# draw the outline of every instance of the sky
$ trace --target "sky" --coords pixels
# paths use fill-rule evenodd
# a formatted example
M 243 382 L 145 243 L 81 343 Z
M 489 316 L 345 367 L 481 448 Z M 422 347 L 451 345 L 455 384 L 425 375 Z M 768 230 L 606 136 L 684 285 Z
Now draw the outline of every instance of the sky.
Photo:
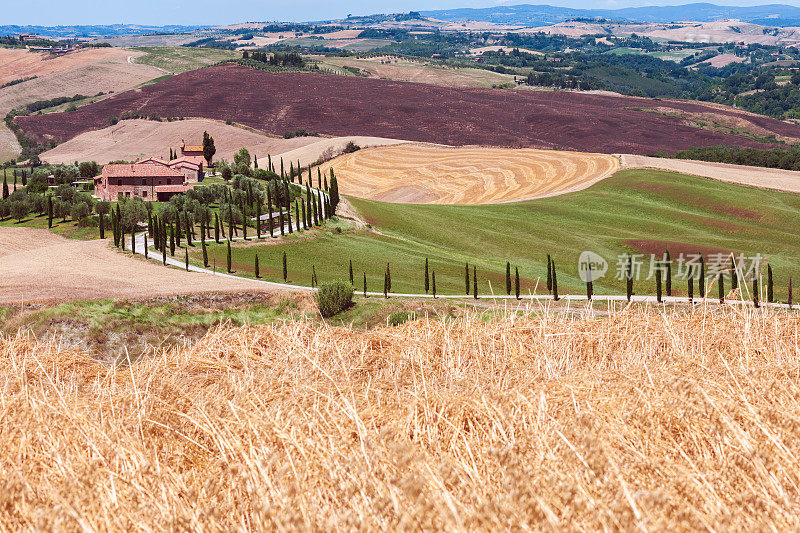
M 405 12 L 412 10 L 446 9 L 460 7 L 489 7 L 513 3 L 546 4 L 579 8 L 617 8 L 650 5 L 678 5 L 702 0 L 671 1 L 667 0 L 533 0 L 529 1 L 475 0 L 213 0 L 0 0 L 0 25 L 11 24 L 52 26 L 56 25 L 131 24 L 163 25 L 172 24 L 197 25 L 216 25 L 247 21 L 305 21 L 344 18 L 349 14 L 358 15 Z M 773 3 L 800 4 L 800 0 L 766 0 L 762 2 L 727 0 L 704 0 L 720 5 L 755 5 Z

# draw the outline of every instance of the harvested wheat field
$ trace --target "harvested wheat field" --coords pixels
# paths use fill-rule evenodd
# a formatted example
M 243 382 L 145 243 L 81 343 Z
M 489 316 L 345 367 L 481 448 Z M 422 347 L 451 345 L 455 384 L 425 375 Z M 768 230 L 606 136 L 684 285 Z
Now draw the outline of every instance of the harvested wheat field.
M 232 160 L 233 154 L 242 147 L 247 147 L 251 153 L 264 158 L 269 154 L 277 154 L 296 149 L 319 141 L 317 137 L 297 137 L 290 139 L 271 137 L 257 131 L 226 124 L 220 121 L 205 119 L 190 119 L 165 122 L 137 119 L 121 121 L 115 125 L 84 133 L 40 155 L 43 161 L 53 164 L 92 160 L 102 164 L 118 160 L 133 160 L 150 157 L 168 157 L 170 148 L 178 152 L 182 139 L 188 144 L 201 145 L 203 132 L 207 130 L 214 139 L 217 150 L 215 159 Z
M 153 67 L 129 62 L 128 57 L 138 57 L 142 52 L 112 48 L 85 49 L 50 59 L 47 55 L 12 49 L 0 49 L 0 84 L 13 80 L 37 76 L 37 78 L 0 89 L 0 113 L 3 117 L 12 109 L 36 101 L 79 94 L 93 96 L 101 92 L 108 93 L 125 91 L 162 75 L 162 71 Z M 5 125 L 0 124 L 0 161 L 15 157 L 20 153 L 21 149 L 14 135 Z
M 713 179 L 726 182 L 796 193 L 800 193 L 800 172 L 796 171 L 701 161 L 650 157 L 626 154 L 621 156 L 622 168 L 648 168 L 664 170 Z
M 326 138 L 314 136 L 285 138 L 266 135 L 256 130 L 239 126 L 227 125 L 221 121 L 194 118 L 190 119 L 163 122 L 140 119 L 121 121 L 117 124 L 98 130 L 86 132 L 40 155 L 41 159 L 47 163 L 54 164 L 93 160 L 101 164 L 119 160 L 133 160 L 151 157 L 168 157 L 170 147 L 178 152 L 182 139 L 188 144 L 200 144 L 203 132 L 207 130 L 214 139 L 216 149 L 215 160 L 225 159 L 231 162 L 234 154 L 244 146 L 263 163 L 269 154 L 273 157 L 283 157 L 287 168 L 290 161 L 308 165 L 323 157 L 329 158 L 339 154 L 349 141 L 363 147 L 388 145 L 406 142 L 399 140 L 359 136 Z
M 190 529 L 195 530 L 511 530 L 790 530 L 800 528 L 800 394 L 796 316 L 728 307 L 709 311 L 700 306 L 690 313 L 621 310 L 602 317 L 541 313 L 488 320 L 478 316 L 425 320 L 363 332 L 300 321 L 257 327 L 219 328 L 191 347 L 171 349 L 125 367 L 109 367 L 91 357 L 26 337 L 0 338 L 3 432 L 0 445 L 0 530 L 35 529 L 42 524 L 66 530 Z
M 22 303 L 115 298 L 129 298 L 224 291 L 275 292 L 274 288 L 250 282 L 243 278 L 228 278 L 168 268 L 112 250 L 106 240 L 81 241 L 65 239 L 46 230 L 2 227 L 0 231 L 0 304 L 15 305 Z
M 399 203 L 478 204 L 510 202 L 551 196 L 581 190 L 602 179 L 611 176 L 619 167 L 618 159 L 610 155 L 528 149 L 506 149 L 475 147 L 461 147 L 457 148 L 416 144 L 404 144 L 358 151 L 338 158 L 323 167 L 323 172 L 333 166 L 342 193 L 362 198 Z

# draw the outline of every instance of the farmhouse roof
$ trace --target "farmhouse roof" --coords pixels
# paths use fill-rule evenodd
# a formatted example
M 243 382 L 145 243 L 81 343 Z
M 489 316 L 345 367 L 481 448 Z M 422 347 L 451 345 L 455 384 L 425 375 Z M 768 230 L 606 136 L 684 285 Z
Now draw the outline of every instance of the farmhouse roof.
M 137 163 L 133 164 L 109 164 L 104 166 L 102 174 L 107 177 L 178 177 L 182 178 L 183 174 L 172 168 L 154 163 Z
M 144 164 L 149 163 L 158 164 L 166 166 L 168 166 L 169 162 L 165 159 L 161 158 L 150 157 L 150 158 L 139 161 L 137 161 L 137 164 Z
M 196 167 L 199 169 L 202 165 L 202 160 L 195 156 L 186 156 L 172 160 L 166 164 L 170 166 L 186 166 L 188 165 Z

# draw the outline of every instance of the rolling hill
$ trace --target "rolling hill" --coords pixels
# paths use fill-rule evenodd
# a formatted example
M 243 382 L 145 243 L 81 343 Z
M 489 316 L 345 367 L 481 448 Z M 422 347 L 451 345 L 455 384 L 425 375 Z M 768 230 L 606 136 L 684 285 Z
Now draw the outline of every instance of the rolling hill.
M 722 6 L 709 3 L 693 3 L 679 6 L 650 6 L 615 9 L 577 9 L 544 5 L 507 5 L 485 8 L 464 8 L 445 10 L 434 10 L 420 12 L 424 16 L 447 21 L 473 20 L 504 24 L 515 24 L 532 26 L 552 24 L 575 18 L 600 18 L 621 21 L 662 23 L 688 20 L 704 22 L 726 19 L 737 19 L 746 22 L 762 23 L 777 26 L 796 25 L 800 20 L 800 7 L 782 4 L 775 4 L 756 6 Z
M 181 74 L 154 84 L 120 94 L 69 112 L 15 118 L 26 133 L 42 141 L 64 142 L 84 132 L 107 127 L 113 118 L 134 115 L 162 118 L 183 116 L 231 121 L 277 135 L 300 128 L 333 136 L 362 135 L 454 145 L 481 145 L 542 148 L 589 152 L 647 154 L 662 150 L 672 151 L 688 147 L 716 145 L 765 146 L 752 138 L 752 129 L 761 136 L 800 139 L 800 126 L 720 106 L 684 101 L 666 101 L 588 93 L 456 88 L 413 83 L 309 73 L 270 73 L 227 63 Z M 734 125 L 722 131 L 697 126 L 698 117 L 715 124 L 727 121 Z

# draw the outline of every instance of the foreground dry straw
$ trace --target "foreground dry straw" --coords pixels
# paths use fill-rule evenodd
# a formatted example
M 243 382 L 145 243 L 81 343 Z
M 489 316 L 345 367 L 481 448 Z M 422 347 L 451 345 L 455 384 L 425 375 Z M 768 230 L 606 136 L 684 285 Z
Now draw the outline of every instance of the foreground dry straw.
M 300 322 L 273 327 L 223 329 L 211 333 L 195 348 L 177 350 L 127 367 L 109 368 L 81 355 L 38 345 L 23 337 L 0 341 L 0 528 L 136 529 L 389 528 L 504 528 L 522 523 L 537 528 L 599 528 L 786 529 L 800 527 L 799 469 L 800 427 L 797 318 L 729 308 L 722 311 L 667 315 L 631 310 L 596 319 L 549 315 L 484 322 L 469 317 L 448 322 L 419 322 L 364 333 Z

